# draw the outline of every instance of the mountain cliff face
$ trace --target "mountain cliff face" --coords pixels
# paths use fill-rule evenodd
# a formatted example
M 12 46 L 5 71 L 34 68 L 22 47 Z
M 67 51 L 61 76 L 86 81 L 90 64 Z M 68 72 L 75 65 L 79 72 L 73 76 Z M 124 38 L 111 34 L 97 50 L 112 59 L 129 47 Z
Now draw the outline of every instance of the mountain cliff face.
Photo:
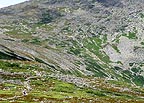
M 144 29 L 144 7 L 143 0 L 67 0 L 30 0 L 30 1 L 0 9 L 0 58 L 1 60 L 0 65 L 2 76 L 2 81 L 0 88 L 4 88 L 5 84 L 13 85 L 17 88 L 19 88 L 17 84 L 18 80 L 24 87 L 19 87 L 24 88 L 29 92 L 27 97 L 19 97 L 31 100 L 29 96 L 33 94 L 37 88 L 41 88 L 39 84 L 50 84 L 55 81 L 55 85 L 51 91 L 57 92 L 58 96 L 54 97 L 47 94 L 38 94 L 44 98 L 56 98 L 50 101 L 59 101 L 58 97 L 64 98 L 62 94 L 60 96 L 59 92 L 68 93 L 64 95 L 74 97 L 67 90 L 61 91 L 65 86 L 70 89 L 75 88 L 79 88 L 79 91 L 75 90 L 77 92 L 85 91 L 87 96 L 80 96 L 87 99 L 88 102 L 90 98 L 94 102 L 96 102 L 93 98 L 98 98 L 99 98 L 105 102 L 113 102 L 116 100 L 111 97 L 116 95 L 116 99 L 121 98 L 120 101 L 124 103 L 121 99 L 125 96 L 126 100 L 129 100 L 142 102 L 143 95 L 144 75 L 144 35 L 143 33 Z M 29 85 L 31 84 L 32 92 L 26 87 L 23 84 L 27 83 L 27 78 L 31 78 Z M 82 90 L 78 87 L 86 88 L 90 88 L 90 90 Z M 102 96 L 106 96 L 110 101 L 105 100 Z M 28 75 L 25 79 L 24 75 L 18 73 L 24 73 Z M 92 92 L 92 91 L 99 87 L 99 91 Z M 118 86 L 119 90 L 112 90 Z M 5 94 L 0 92 L 0 97 Z M 17 78 L 17 74 L 21 76 L 21 78 Z M 56 81 L 54 78 L 58 79 L 63 81 Z M 41 99 L 33 96 L 31 98 Z M 7 78 L 8 75 L 14 78 Z M 52 78 L 47 82 L 46 82 L 48 78 Z M 69 83 L 74 83 L 75 85 L 67 84 Z M 57 83 L 63 84 L 62 87 Z M 124 92 L 124 87 L 128 89 L 125 91 Z M 56 91 L 59 87 L 60 86 L 60 90 Z M 67 102 L 71 102 L 70 98 Z M 137 95 L 137 98 L 132 98 Z M 83 101 L 82 99 L 77 103 Z M 125 92 L 128 90 L 130 93 Z M 137 89 L 139 93 L 135 91 Z M 6 95 L 7 100 L 9 100 Z M 42 79 L 37 80 L 38 78 Z

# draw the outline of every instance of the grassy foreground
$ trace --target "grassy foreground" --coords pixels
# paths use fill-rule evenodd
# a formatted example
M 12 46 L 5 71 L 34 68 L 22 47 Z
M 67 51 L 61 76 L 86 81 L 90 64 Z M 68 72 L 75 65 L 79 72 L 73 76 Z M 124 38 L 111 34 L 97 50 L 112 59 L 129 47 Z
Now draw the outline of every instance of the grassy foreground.
M 10 103 L 8 102 L 17 103 L 69 103 L 115 103 L 119 100 L 119 103 L 124 103 L 128 102 L 133 103 L 144 103 L 144 88 L 140 88 L 120 81 L 110 80 L 103 79 L 91 77 L 77 77 L 68 75 L 61 77 L 60 78 L 61 74 L 51 72 L 49 69 L 43 69 L 44 67 L 40 64 L 36 62 L 18 61 L 2 61 L 1 59 L 0 64 L 0 99 L 1 103 Z M 70 77 L 73 77 L 73 81 L 69 81 L 66 79 Z M 80 84 L 83 84 L 78 86 L 77 81 L 80 80 L 79 82 L 85 82 Z M 88 84 L 87 85 L 83 85 L 84 84 Z

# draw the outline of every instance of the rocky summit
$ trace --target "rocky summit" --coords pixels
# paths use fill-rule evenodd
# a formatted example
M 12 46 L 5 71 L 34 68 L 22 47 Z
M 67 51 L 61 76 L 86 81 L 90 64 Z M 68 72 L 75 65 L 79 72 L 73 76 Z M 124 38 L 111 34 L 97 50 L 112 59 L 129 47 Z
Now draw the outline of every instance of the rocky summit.
M 15 5 L 3 8 L 0 9 L 0 100 L 4 103 L 10 102 L 15 103 L 128 103 L 144 103 L 144 0 L 31 0 Z

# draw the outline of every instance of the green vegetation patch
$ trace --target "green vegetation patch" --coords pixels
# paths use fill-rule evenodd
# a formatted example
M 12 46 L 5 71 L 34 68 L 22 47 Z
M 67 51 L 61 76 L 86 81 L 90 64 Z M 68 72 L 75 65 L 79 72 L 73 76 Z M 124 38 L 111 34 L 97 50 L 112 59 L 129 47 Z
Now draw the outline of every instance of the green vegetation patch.
M 138 33 L 136 32 L 130 32 L 126 34 L 122 34 L 122 36 L 125 36 L 130 39 L 138 39 L 136 35 Z

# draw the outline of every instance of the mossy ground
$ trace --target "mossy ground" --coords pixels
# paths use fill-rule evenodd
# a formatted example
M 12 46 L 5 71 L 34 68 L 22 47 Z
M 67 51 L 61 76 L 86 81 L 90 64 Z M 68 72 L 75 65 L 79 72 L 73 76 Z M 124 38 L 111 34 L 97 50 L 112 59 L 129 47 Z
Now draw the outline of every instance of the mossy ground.
M 91 103 L 99 102 L 97 103 L 106 102 L 104 103 L 110 102 L 114 102 L 119 101 L 124 103 L 127 102 L 143 103 L 144 102 L 142 98 L 144 95 L 144 89 L 142 88 L 138 88 L 132 89 L 135 87 L 131 87 L 131 85 L 127 83 L 122 83 L 119 81 L 107 81 L 107 83 L 104 79 L 96 78 L 98 79 L 93 79 L 93 77 L 89 77 L 88 79 L 91 83 L 89 87 L 79 87 L 72 83 L 68 83 L 49 76 L 50 72 L 52 71 L 48 70 L 38 67 L 39 63 L 34 62 L 18 61 L 2 61 L 1 59 L 0 63 L 1 73 L 1 79 L 4 81 L 0 83 L 0 100 L 4 103 L 6 103 L 10 101 L 14 103 L 38 103 L 42 101 L 44 102 L 69 103 L 78 103 L 82 102 L 86 103 L 93 102 Z M 122 91 L 124 87 L 125 88 L 131 89 L 128 91 Z M 24 95 L 23 92 L 25 89 L 28 95 Z M 29 83 L 25 85 L 25 81 L 26 82 L 29 81 Z M 28 89 L 27 85 L 30 85 L 30 89 Z M 36 74 L 41 72 L 41 75 Z

